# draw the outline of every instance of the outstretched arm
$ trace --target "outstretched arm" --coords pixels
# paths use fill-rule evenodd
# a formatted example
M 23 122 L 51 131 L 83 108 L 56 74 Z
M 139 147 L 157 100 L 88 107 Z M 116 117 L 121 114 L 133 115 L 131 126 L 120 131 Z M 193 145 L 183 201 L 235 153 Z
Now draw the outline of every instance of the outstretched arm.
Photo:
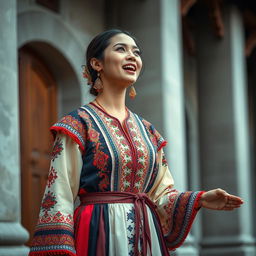
M 240 207 L 243 202 L 243 200 L 239 197 L 228 193 L 224 190 L 219 188 L 217 189 L 210 190 L 202 194 L 202 195 L 199 201 L 199 207 L 201 207 L 214 210 L 224 210 L 228 211 L 233 210 Z

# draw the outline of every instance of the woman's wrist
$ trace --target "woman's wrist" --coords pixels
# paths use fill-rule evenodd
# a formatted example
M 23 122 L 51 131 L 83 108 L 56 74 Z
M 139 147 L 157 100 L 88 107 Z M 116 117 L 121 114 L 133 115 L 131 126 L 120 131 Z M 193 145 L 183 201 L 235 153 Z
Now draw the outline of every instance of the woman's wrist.
M 206 191 L 201 191 L 197 201 L 197 204 L 195 208 L 196 210 L 200 210 L 201 207 L 203 207 L 203 203 L 204 197 L 203 196 Z

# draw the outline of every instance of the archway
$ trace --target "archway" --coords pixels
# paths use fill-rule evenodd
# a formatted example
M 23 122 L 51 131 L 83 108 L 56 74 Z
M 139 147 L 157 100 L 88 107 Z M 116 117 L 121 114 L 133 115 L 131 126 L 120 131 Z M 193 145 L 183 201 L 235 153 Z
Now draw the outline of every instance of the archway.
M 89 44 L 90 36 L 85 36 L 83 44 L 82 42 L 81 44 L 72 31 L 70 27 L 57 16 L 47 12 L 32 9 L 18 13 L 18 18 L 17 22 L 18 28 L 18 36 L 17 40 L 19 49 L 25 45 L 30 45 L 43 59 L 49 66 L 56 77 L 57 83 L 63 86 L 59 88 L 67 89 L 66 94 L 64 89 L 63 93 L 59 93 L 60 98 L 59 101 L 61 104 L 61 99 L 65 100 L 65 106 L 59 106 L 59 113 L 60 115 L 67 112 L 72 108 L 72 102 L 75 100 L 79 105 L 84 104 L 90 100 L 91 98 L 88 93 L 88 89 L 85 85 L 85 82 L 82 76 L 81 64 L 84 64 L 84 59 L 85 45 Z M 79 94 L 78 98 L 71 100 L 67 94 L 71 95 L 75 95 Z M 73 92 L 67 91 L 72 88 Z
M 41 200 L 45 187 L 48 173 L 52 140 L 50 135 L 49 128 L 59 118 L 56 116 L 61 116 L 80 106 L 80 101 L 81 95 L 78 81 L 74 72 L 71 66 L 64 56 L 50 45 L 43 42 L 29 42 L 19 50 L 19 72 L 20 116 L 21 179 L 22 209 L 22 223 L 29 232 L 31 238 L 37 221 Z M 30 246 L 31 239 L 28 243 Z
M 29 50 L 37 60 L 46 68 L 38 68 L 48 70 L 56 84 L 57 92 L 55 96 L 56 110 L 58 118 L 90 100 L 86 89 L 85 82 L 82 76 L 81 64 L 84 64 L 84 45 L 88 44 L 90 37 L 84 37 L 84 42 L 80 43 L 70 27 L 56 15 L 42 10 L 32 8 L 18 13 L 17 22 L 18 36 L 17 41 L 19 50 L 24 49 Z M 45 147 L 42 151 L 39 145 L 34 145 L 35 139 L 31 145 L 30 152 L 34 158 L 44 152 L 47 158 L 49 153 Z M 49 167 L 45 164 L 42 168 L 37 168 L 42 177 L 38 180 L 42 187 L 44 186 L 44 180 Z M 47 85 L 41 85 L 37 87 L 47 94 Z M 41 195 L 42 191 L 38 191 L 35 200 L 41 200 Z M 46 110 L 42 110 L 48 119 L 53 119 L 48 115 Z M 35 82 L 40 82 L 44 77 L 37 77 Z M 26 143 L 26 139 L 23 138 L 21 133 L 21 143 Z M 51 97 L 49 95 L 44 98 L 46 102 L 47 97 Z M 35 134 L 40 133 L 37 130 Z M 49 140 L 48 137 L 43 140 Z M 30 234 L 32 228 L 30 227 Z

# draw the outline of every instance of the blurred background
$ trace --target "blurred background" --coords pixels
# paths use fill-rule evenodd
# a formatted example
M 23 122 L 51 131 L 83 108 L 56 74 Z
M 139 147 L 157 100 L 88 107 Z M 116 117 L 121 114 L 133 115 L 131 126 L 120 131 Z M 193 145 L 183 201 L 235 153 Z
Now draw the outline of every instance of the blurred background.
M 0 256 L 20 256 L 27 255 L 31 236 L 38 217 L 40 203 L 48 173 L 50 152 L 52 143 L 49 127 L 63 115 L 93 99 L 88 93 L 88 87 L 82 75 L 86 46 L 97 33 L 109 28 L 121 28 L 129 31 L 137 38 L 142 51 L 144 70 L 136 85 L 137 97 L 132 101 L 128 99 L 127 104 L 130 109 L 152 122 L 168 141 L 166 153 L 170 168 L 176 182 L 176 188 L 180 190 L 206 190 L 220 187 L 243 198 L 245 202 L 242 208 L 233 212 L 201 211 L 185 244 L 171 255 L 233 256 L 256 255 L 255 237 L 256 233 L 255 211 L 256 163 L 255 159 L 256 147 L 256 1 L 222 0 L 71 0 L 0 0 L 0 196 Z

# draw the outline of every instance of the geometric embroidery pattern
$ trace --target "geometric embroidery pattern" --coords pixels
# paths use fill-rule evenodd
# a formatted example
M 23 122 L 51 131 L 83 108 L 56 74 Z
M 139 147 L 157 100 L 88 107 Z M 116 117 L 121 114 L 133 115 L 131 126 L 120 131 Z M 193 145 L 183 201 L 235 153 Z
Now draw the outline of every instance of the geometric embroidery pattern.
M 56 197 L 53 193 L 53 192 L 48 191 L 45 195 L 45 196 L 42 202 L 42 206 L 43 212 L 47 213 L 49 211 L 53 208 L 54 208 L 55 204 L 57 203 L 56 198 Z
M 53 147 L 52 153 L 51 154 L 51 158 L 53 162 L 61 153 L 63 149 L 63 144 L 60 138 L 57 138 L 57 139 Z
M 127 222 L 128 228 L 127 226 L 127 231 L 128 237 L 127 235 L 128 240 L 128 244 L 129 250 L 128 255 L 130 256 L 134 256 L 135 238 L 135 211 L 134 206 L 133 208 L 128 211 L 130 212 L 127 212 Z
M 42 216 L 39 216 L 39 219 L 38 224 L 49 223 L 65 223 L 71 225 L 69 226 L 73 226 L 73 218 L 71 214 L 63 215 L 59 210 L 57 213 L 53 214 L 46 213 Z
M 53 167 L 51 167 L 48 178 L 47 183 L 47 187 L 50 188 L 50 187 L 55 181 L 58 176 L 57 177 L 57 173 Z

